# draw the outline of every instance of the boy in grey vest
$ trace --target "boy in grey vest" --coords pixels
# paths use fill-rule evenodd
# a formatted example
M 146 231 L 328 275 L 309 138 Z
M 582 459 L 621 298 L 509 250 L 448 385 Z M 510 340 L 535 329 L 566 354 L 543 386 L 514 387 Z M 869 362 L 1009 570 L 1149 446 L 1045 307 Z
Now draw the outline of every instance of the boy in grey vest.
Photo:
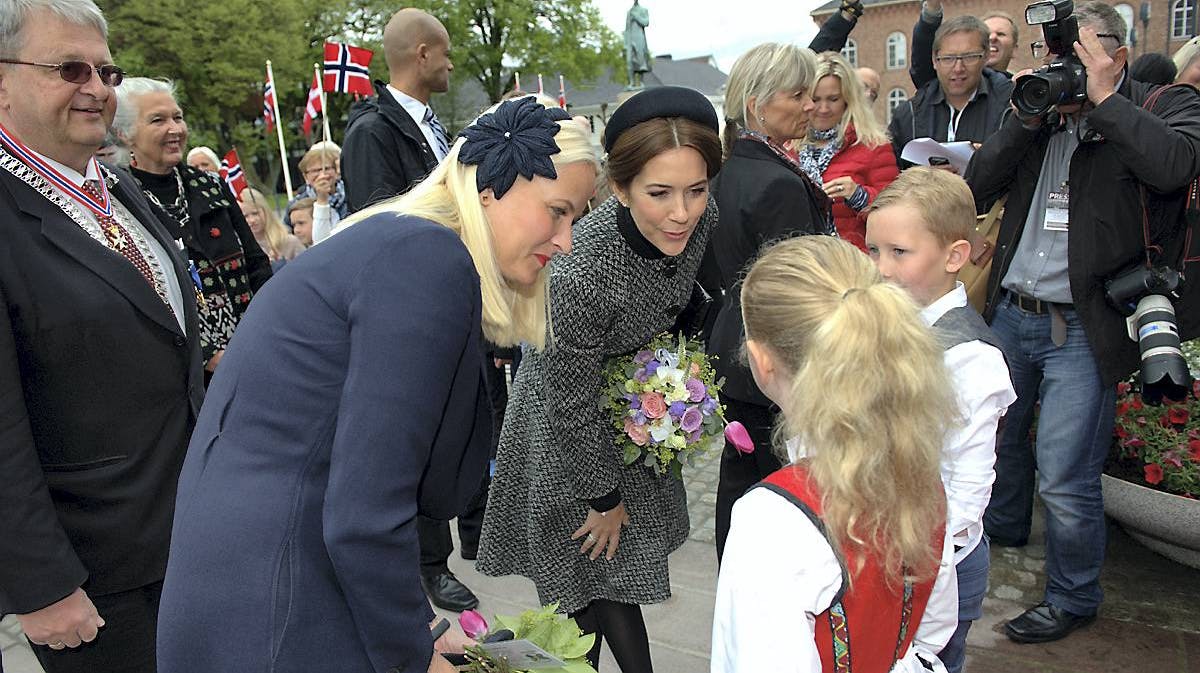
M 975 203 L 967 184 L 959 176 L 929 168 L 913 168 L 903 173 L 869 205 L 866 233 L 867 249 L 884 278 L 905 288 L 921 308 L 921 316 L 935 331 L 945 350 L 944 360 L 959 401 L 960 428 L 949 436 L 943 451 L 941 473 L 947 500 L 947 535 L 953 537 L 959 594 L 959 627 L 939 656 L 950 673 L 960 673 L 965 657 L 965 640 L 972 621 L 981 617 L 989 564 L 989 546 L 982 525 L 994 478 L 996 431 L 1002 415 L 1016 398 L 1001 349 L 983 319 L 969 306 L 964 286 L 957 279 L 958 272 L 970 258 L 969 230 L 975 225 Z

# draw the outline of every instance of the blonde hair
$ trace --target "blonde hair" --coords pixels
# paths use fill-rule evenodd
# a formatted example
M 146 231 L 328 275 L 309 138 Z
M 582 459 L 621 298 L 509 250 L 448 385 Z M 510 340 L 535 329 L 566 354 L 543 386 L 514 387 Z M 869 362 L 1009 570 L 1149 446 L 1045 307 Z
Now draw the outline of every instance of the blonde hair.
M 251 204 L 259 208 L 262 216 L 265 241 L 270 249 L 267 253 L 274 259 L 282 256 L 282 247 L 289 233 L 271 205 L 262 192 L 253 188 L 245 188 L 238 197 L 239 202 Z
M 299 163 L 299 167 L 302 172 L 306 172 L 311 165 L 327 160 L 331 162 L 336 166 L 336 162 L 340 159 L 341 150 L 335 145 L 331 147 L 327 146 L 314 146 L 307 151 L 301 159 Z
M 458 156 L 465 141 L 459 137 L 447 156 L 427 178 L 405 194 L 357 212 L 338 226 L 345 226 L 380 213 L 400 213 L 431 220 L 451 229 L 459 235 L 471 255 L 480 278 L 483 309 L 482 319 L 484 334 L 489 341 L 500 346 L 510 346 L 523 342 L 540 349 L 545 346 L 548 321 L 547 298 L 547 282 L 550 266 L 543 268 L 536 283 L 528 288 L 511 288 L 504 279 L 495 258 L 491 227 L 482 206 L 476 181 L 477 166 L 459 163 Z M 557 122 L 560 128 L 553 139 L 561 151 L 549 157 L 555 167 L 585 161 L 598 170 L 599 163 L 588 132 L 576 121 L 568 119 Z
M 836 78 L 839 82 L 841 94 L 846 103 L 846 110 L 837 128 L 837 144 L 844 144 L 847 127 L 852 125 L 855 131 L 856 143 L 872 148 L 891 143 L 886 132 L 864 100 L 863 85 L 856 71 L 841 54 L 834 52 L 825 52 L 818 55 L 813 88 L 825 77 L 830 76 Z M 809 142 L 807 137 L 797 143 L 802 145 Z
M 919 316 L 916 305 L 902 288 L 884 282 L 870 259 L 851 244 L 832 237 L 808 236 L 789 239 L 768 249 L 750 269 L 740 293 L 747 337 L 769 349 L 793 377 L 789 398 L 783 405 L 781 431 L 811 449 L 808 471 L 821 496 L 822 516 L 837 554 L 850 547 L 880 554 L 889 580 L 898 583 L 908 577 L 931 577 L 936 571 L 941 550 L 932 548 L 933 535 L 945 523 L 945 503 L 938 468 L 945 434 L 955 421 L 957 409 L 939 345 Z
M 967 240 L 976 223 L 976 210 L 973 194 L 964 179 L 947 171 L 926 167 L 917 166 L 902 172 L 899 177 L 886 187 L 866 209 L 867 214 L 896 205 L 908 205 L 917 211 L 926 229 L 943 247 L 959 240 Z
M 1183 75 L 1184 71 L 1197 56 L 1200 56 L 1200 35 L 1191 39 L 1187 42 L 1174 54 L 1173 59 L 1177 69 L 1177 79 Z
M 816 56 L 810 49 L 782 43 L 763 43 L 742 54 L 733 65 L 726 86 L 725 102 L 726 126 L 724 132 L 724 148 L 727 157 L 731 151 L 739 129 L 747 126 L 747 113 L 752 97 L 754 101 L 753 115 L 757 116 L 761 107 L 779 91 L 794 89 L 810 90 L 815 82 Z

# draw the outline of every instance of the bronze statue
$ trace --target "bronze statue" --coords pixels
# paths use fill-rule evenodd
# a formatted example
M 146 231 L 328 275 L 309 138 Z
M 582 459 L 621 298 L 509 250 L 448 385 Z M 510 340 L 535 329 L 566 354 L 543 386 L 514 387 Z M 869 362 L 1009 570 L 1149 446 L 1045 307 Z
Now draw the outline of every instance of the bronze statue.
M 634 0 L 633 6 L 628 10 L 624 35 L 625 55 L 629 88 L 641 88 L 643 84 L 643 74 L 652 70 L 652 59 L 648 50 L 645 34 L 645 29 L 649 24 L 649 15 L 648 10 L 640 5 L 638 0 Z

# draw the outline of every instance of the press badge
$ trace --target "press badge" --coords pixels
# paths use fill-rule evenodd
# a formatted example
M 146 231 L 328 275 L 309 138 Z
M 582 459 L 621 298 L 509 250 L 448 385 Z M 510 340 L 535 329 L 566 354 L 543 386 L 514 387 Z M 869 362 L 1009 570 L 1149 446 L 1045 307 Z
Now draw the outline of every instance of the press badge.
M 1060 189 L 1051 191 L 1047 198 L 1044 220 L 1044 229 L 1048 231 L 1059 231 L 1064 232 L 1068 231 L 1069 215 L 1069 187 L 1065 181 Z

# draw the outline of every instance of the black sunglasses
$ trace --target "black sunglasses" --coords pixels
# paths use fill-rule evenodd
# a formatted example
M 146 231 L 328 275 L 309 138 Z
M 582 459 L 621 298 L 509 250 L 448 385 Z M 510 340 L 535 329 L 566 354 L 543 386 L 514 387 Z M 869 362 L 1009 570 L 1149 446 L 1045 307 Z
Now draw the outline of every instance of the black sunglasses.
M 65 81 L 76 84 L 86 84 L 91 78 L 93 69 L 105 86 L 114 87 L 120 85 L 123 80 L 125 73 L 122 69 L 115 65 L 110 64 L 98 66 L 82 61 L 67 61 L 57 64 L 52 64 L 5 59 L 0 59 L 0 63 L 35 66 L 57 70 L 61 78 Z

